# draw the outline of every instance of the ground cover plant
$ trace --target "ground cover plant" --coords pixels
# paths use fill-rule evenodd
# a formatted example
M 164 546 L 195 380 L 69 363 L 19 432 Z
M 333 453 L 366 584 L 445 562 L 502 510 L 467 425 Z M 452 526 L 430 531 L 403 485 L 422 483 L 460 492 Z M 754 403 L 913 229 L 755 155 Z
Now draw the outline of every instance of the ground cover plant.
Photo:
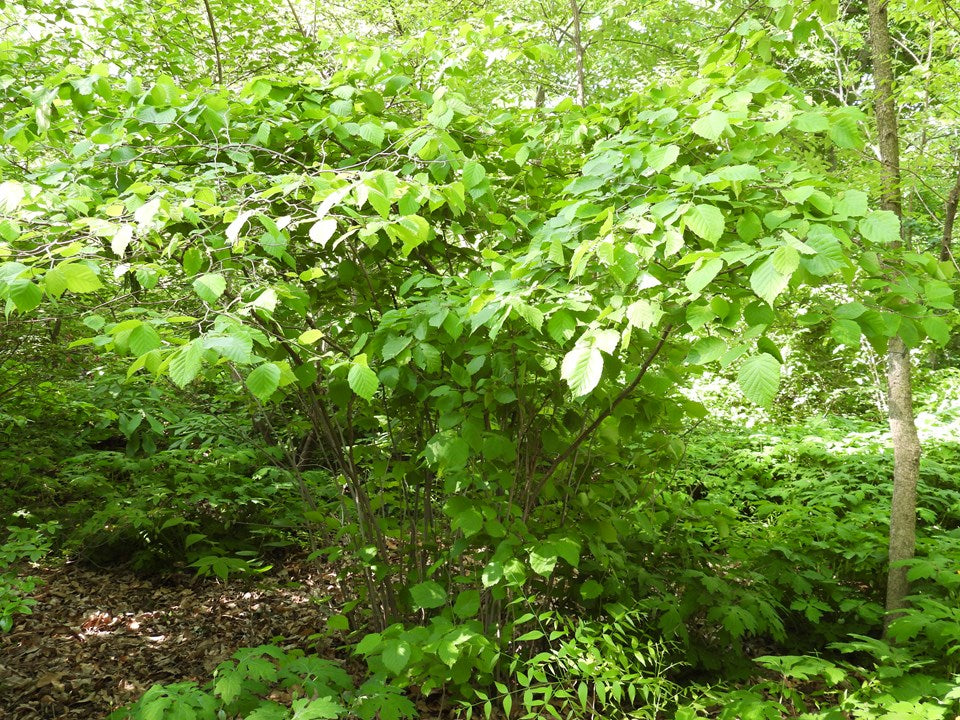
M 705 8 L 693 2 L 463 5 L 352 3 L 334 13 L 318 4 L 209 0 L 193 5 L 32 1 L 5 8 L 0 57 L 4 127 L 0 147 L 0 434 L 0 510 L 10 517 L 0 582 L 1 648 L 25 658 L 59 589 L 37 584 L 98 571 L 134 588 L 195 574 L 198 588 L 242 588 L 245 600 L 310 607 L 311 628 L 266 626 L 248 647 L 219 647 L 197 666 L 103 695 L 97 712 L 110 718 L 699 717 L 951 718 L 960 704 L 960 498 L 952 229 L 960 187 L 953 161 L 956 29 L 948 6 L 769 1 Z M 17 687 L 9 713 L 89 713 L 61 680 L 69 669 Z M 139 609 L 67 619 L 78 637 L 139 629 Z M 176 643 L 210 630 L 181 602 L 184 619 Z

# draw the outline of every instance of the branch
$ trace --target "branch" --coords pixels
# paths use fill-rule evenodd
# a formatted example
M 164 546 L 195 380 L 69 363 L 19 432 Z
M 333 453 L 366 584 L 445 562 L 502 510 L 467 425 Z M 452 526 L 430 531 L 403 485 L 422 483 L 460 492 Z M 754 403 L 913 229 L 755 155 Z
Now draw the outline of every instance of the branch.
M 223 85 L 223 72 L 219 39 L 211 6 L 209 0 L 203 0 L 207 16 L 213 42 L 215 52 L 217 73 L 218 85 Z
M 579 448 L 599 427 L 604 420 L 611 415 L 618 405 L 630 396 L 640 383 L 651 365 L 664 346 L 673 328 L 673 325 L 667 325 L 656 344 L 643 363 L 636 378 L 620 392 L 607 408 L 598 414 L 592 423 L 580 432 L 573 442 L 556 458 L 544 474 L 527 500 L 528 506 L 524 514 L 525 518 L 532 508 L 529 504 L 532 498 L 537 496 L 547 482 L 561 465 L 575 453 Z
M 305 38 L 309 38 L 309 36 L 305 30 L 304 26 L 302 24 L 294 6 L 292 0 L 287 0 L 287 3 L 294 20 L 301 35 Z

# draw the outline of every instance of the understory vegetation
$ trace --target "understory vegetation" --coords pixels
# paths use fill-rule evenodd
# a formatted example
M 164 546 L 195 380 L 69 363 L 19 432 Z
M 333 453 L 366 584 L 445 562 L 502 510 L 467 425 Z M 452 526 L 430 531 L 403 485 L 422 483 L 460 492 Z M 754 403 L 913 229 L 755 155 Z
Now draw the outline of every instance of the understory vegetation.
M 155 583 L 187 571 L 205 584 L 258 583 L 296 560 L 332 573 L 348 593 L 311 598 L 330 612 L 309 637 L 273 636 L 212 662 L 207 676 L 157 682 L 131 704 L 103 709 L 110 720 L 500 718 L 950 720 L 960 714 L 960 365 L 954 338 L 956 272 L 951 233 L 957 206 L 957 14 L 944 5 L 770 0 L 748 3 L 651 2 L 351 3 L 336 9 L 300 2 L 28 2 L 0 7 L 0 477 L 0 632 L 10 635 L 34 612 L 43 569 L 74 564 Z M 922 450 L 917 468 L 910 439 L 915 427 Z
M 469 567 L 447 581 L 449 568 L 407 588 L 405 612 L 433 611 L 425 627 L 413 618 L 370 632 L 364 589 L 319 631 L 353 648 L 369 667 L 369 677 L 351 677 L 337 662 L 271 646 L 238 650 L 235 659 L 219 666 L 207 687 L 189 683 L 154 688 L 141 699 L 132 716 L 192 716 L 287 717 L 267 699 L 279 688 L 295 688 L 292 712 L 308 707 L 319 717 L 350 711 L 363 718 L 416 716 L 404 688 L 446 688 L 466 711 L 482 714 L 486 703 L 532 716 L 549 706 L 563 717 L 891 717 L 948 718 L 960 697 L 956 656 L 960 645 L 960 487 L 960 446 L 955 435 L 960 373 L 947 369 L 928 374 L 918 407 L 926 451 L 921 472 L 917 558 L 911 562 L 912 606 L 880 640 L 884 608 L 879 582 L 886 566 L 890 459 L 883 425 L 848 416 L 813 414 L 790 423 L 767 420 L 747 429 L 732 421 L 744 412 L 730 388 L 717 384 L 712 392 L 729 400 L 686 434 L 674 460 L 633 482 L 628 475 L 601 487 L 585 484 L 558 510 L 587 531 L 576 541 L 556 541 L 555 557 L 531 547 L 515 563 L 487 564 L 476 587 L 467 585 Z M 2 549 L 7 566 L 57 553 L 100 566 L 128 565 L 148 576 L 186 567 L 214 579 L 267 572 L 292 552 L 304 552 L 357 577 L 379 564 L 368 548 L 351 546 L 350 505 L 322 468 L 300 471 L 316 509 L 306 511 L 300 484 L 252 430 L 222 423 L 231 398 L 214 414 L 205 398 L 178 400 L 150 385 L 135 393 L 103 374 L 98 382 L 60 376 L 61 415 L 29 418 L 34 401 L 7 405 L 7 422 L 21 425 L 31 451 L 4 450 L 2 467 L 8 494 L 3 512 L 17 519 Z M 492 572 L 515 572 L 524 587 L 505 603 L 514 613 L 510 626 L 491 636 L 477 615 Z M 18 613 L 30 612 L 31 579 L 24 574 L 3 576 L 3 621 L 8 631 Z M 70 434 L 100 394 L 115 394 L 113 423 Z M 175 431 L 154 433 L 150 452 L 129 421 L 123 434 L 119 417 L 140 409 L 147 427 L 154 412 Z M 375 512 L 381 525 L 397 527 L 404 508 L 399 492 L 384 497 Z M 404 569 L 408 563 L 398 549 L 389 560 Z M 392 548 L 403 542 L 387 535 Z

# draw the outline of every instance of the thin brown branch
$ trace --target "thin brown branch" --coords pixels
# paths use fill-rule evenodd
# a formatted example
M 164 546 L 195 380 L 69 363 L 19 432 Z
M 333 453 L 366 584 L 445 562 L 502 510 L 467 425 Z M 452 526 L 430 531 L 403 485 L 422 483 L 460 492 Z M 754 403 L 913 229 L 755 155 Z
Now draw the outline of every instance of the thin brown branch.
M 660 353 L 673 329 L 673 325 L 667 325 L 663 331 L 658 341 L 644 361 L 635 379 L 626 386 L 614 399 L 607 408 L 600 412 L 597 416 L 552 463 L 540 479 L 526 501 L 527 506 L 524 513 L 525 518 L 532 508 L 532 498 L 536 497 L 559 467 L 574 454 L 583 443 L 592 436 L 606 418 L 610 416 L 617 407 L 633 393 L 643 379 L 653 362 Z
M 212 9 L 210 4 L 210 0 L 203 0 L 211 33 L 215 53 L 218 85 L 223 85 L 223 71 L 219 37 L 216 26 Z

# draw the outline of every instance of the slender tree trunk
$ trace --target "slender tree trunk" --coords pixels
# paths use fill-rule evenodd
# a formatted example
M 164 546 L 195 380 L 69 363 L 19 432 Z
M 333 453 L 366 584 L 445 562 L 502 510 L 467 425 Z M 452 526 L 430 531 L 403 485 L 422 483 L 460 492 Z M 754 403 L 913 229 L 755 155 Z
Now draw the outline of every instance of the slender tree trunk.
M 581 33 L 581 8 L 578 3 L 578 0 L 569 0 L 569 4 L 572 12 L 572 37 L 576 58 L 577 96 L 578 103 L 582 108 L 586 103 L 586 90 L 584 62 L 585 49 L 582 42 Z
M 212 38 L 215 55 L 217 75 L 217 81 L 219 85 L 223 85 L 223 71 L 218 32 L 216 26 L 212 9 L 209 0 L 203 0 L 206 13 Z
M 895 336 L 888 343 L 888 415 L 894 453 L 893 494 L 891 510 L 889 542 L 889 563 L 886 599 L 887 619 L 885 627 L 905 605 L 908 585 L 906 568 L 897 566 L 897 562 L 914 557 L 916 528 L 916 494 L 919 475 L 920 446 L 913 414 L 910 354 L 901 337 Z M 885 0 L 868 0 L 869 28 L 869 41 L 875 84 L 874 106 L 882 168 L 882 206 L 902 217 L 897 106 L 893 95 L 892 47 L 888 24 Z
M 945 206 L 945 214 L 943 231 L 941 239 L 940 250 L 939 256 L 941 261 L 949 261 L 952 256 L 952 246 L 953 230 L 960 198 L 960 164 L 958 164 L 956 181 L 948 196 Z

